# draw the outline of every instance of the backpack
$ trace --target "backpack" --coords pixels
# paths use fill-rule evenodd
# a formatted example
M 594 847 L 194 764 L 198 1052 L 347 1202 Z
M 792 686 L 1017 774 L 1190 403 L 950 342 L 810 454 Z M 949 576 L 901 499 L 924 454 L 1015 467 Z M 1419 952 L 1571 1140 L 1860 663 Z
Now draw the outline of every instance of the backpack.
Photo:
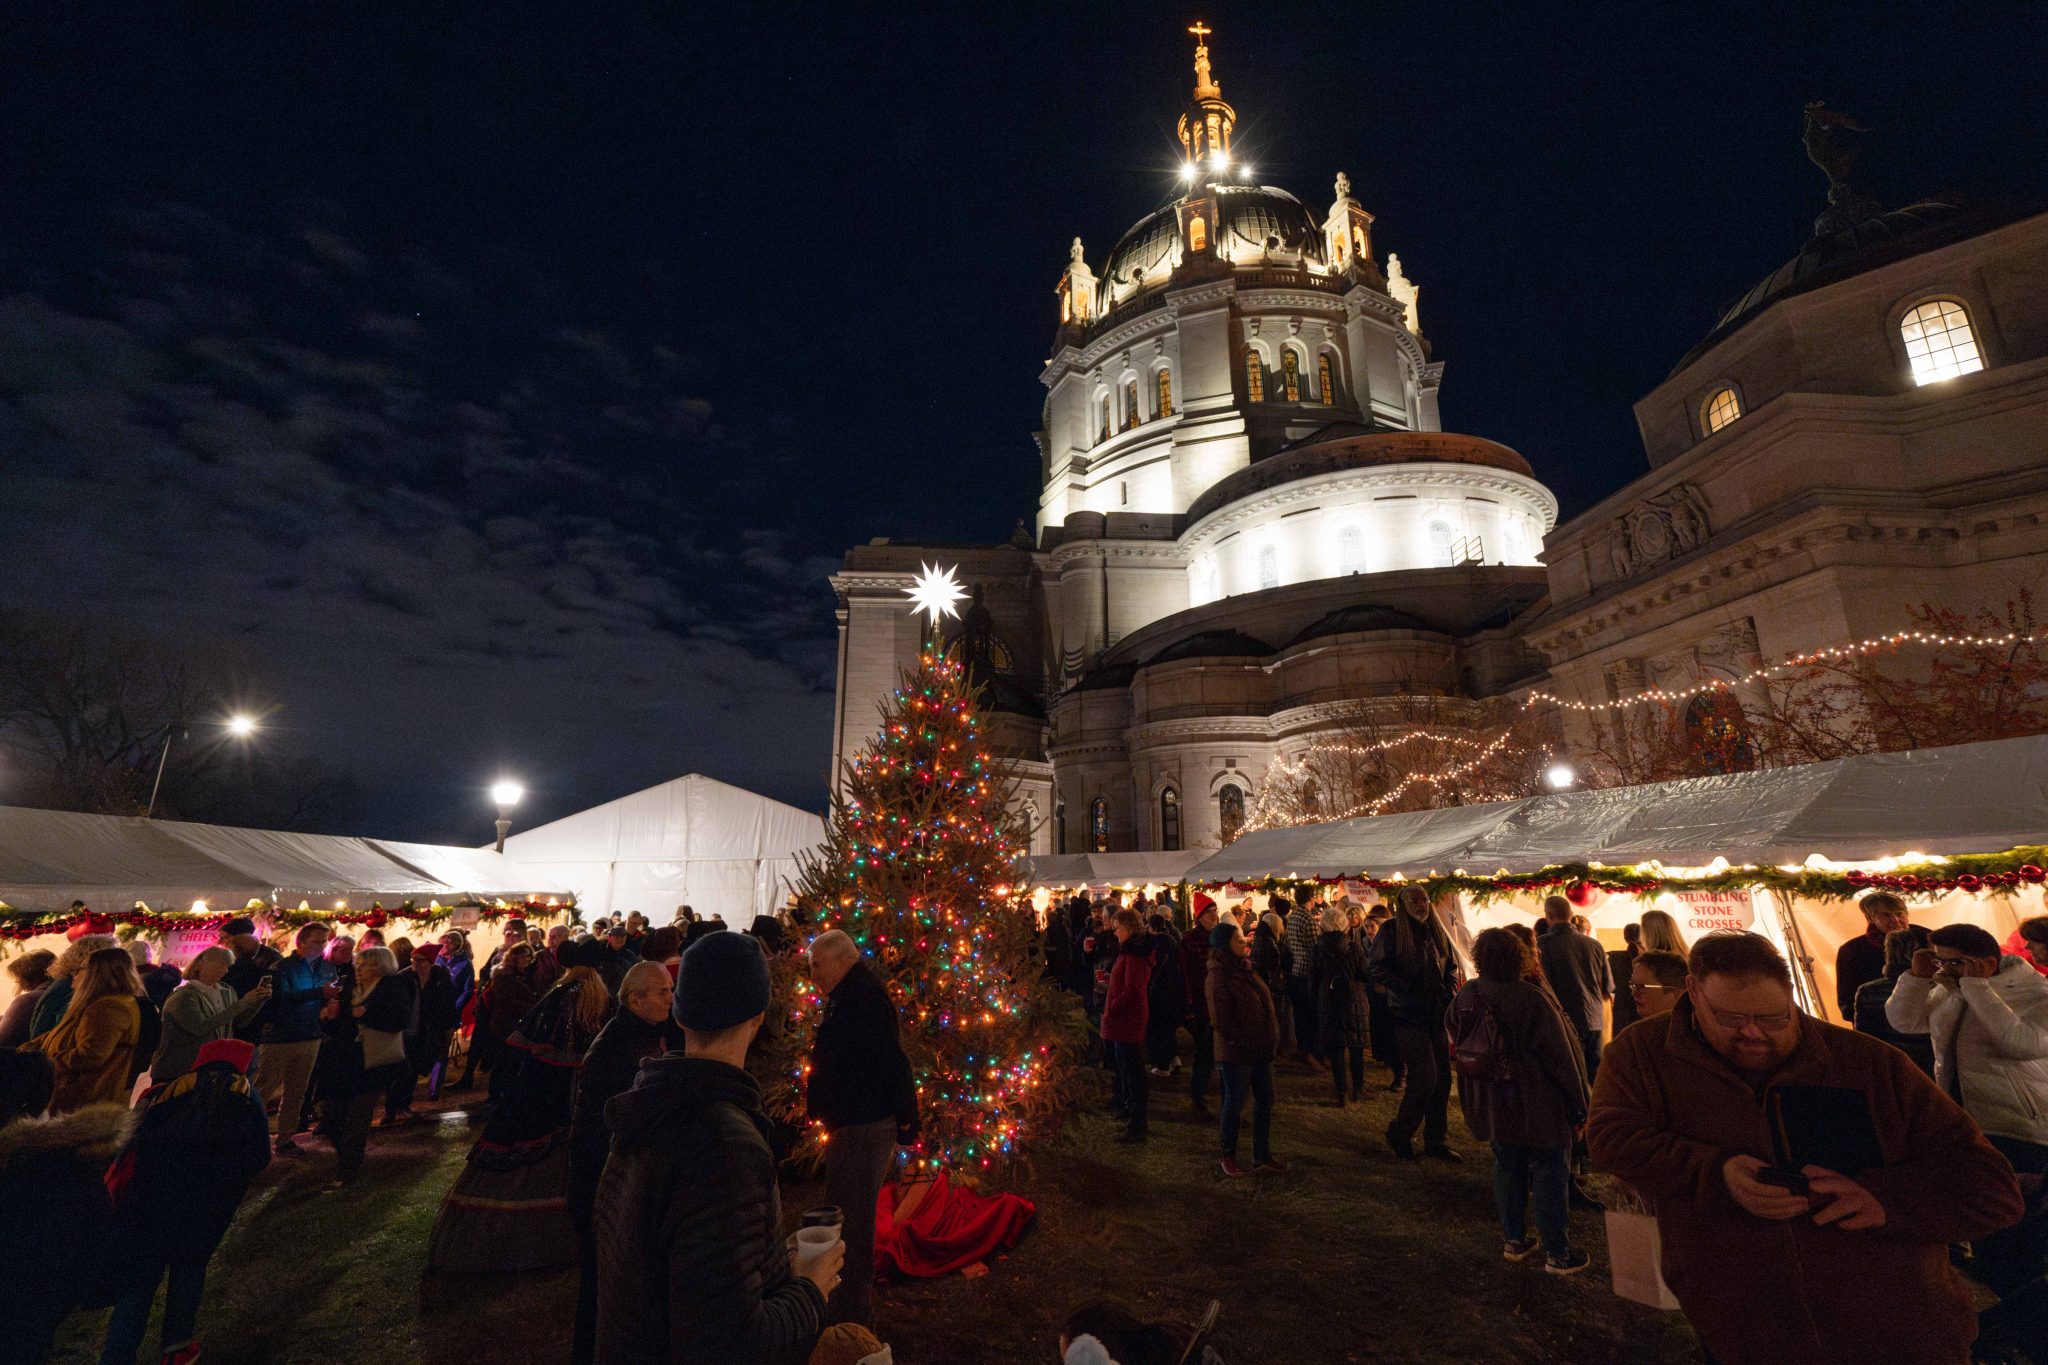
M 1475 990 L 1468 994 L 1471 1009 L 1456 1011 L 1461 1026 L 1452 1041 L 1452 1062 L 1457 1074 L 1470 1079 L 1499 1082 L 1512 1081 L 1513 1071 L 1507 1034 L 1484 995 Z

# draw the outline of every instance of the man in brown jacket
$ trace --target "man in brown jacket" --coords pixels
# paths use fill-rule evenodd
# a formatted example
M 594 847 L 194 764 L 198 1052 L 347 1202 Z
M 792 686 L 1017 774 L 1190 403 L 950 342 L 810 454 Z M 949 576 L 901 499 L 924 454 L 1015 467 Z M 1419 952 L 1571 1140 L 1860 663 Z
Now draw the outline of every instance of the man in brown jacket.
M 1643 1021 L 1615 1039 L 1597 1077 L 1588 1125 L 1593 1165 L 1633 1185 L 1656 1205 L 1666 1280 L 1713 1357 L 1723 1365 L 1963 1363 L 1977 1331 L 1969 1300 L 1948 1260 L 1948 1243 L 1974 1239 L 2018 1221 L 2023 1207 L 2011 1169 L 1962 1110 L 1938 1090 L 1903 1053 L 1878 1040 L 1805 1016 L 1794 1006 L 1789 969 L 1769 941 L 1743 932 L 1703 937 L 1693 948 L 1685 999 L 1666 1017 Z M 1855 1089 L 1867 1098 L 1885 1164 L 1853 1173 L 1807 1165 L 1811 1196 L 1759 1179 L 1774 1157 L 1764 1104 L 1773 1089 L 1800 1084 Z

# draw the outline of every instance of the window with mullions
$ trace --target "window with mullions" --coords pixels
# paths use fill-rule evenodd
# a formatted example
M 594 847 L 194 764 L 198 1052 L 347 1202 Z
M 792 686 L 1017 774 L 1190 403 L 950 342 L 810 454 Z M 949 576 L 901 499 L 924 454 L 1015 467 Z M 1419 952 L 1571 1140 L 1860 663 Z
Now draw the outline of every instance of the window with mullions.
M 1922 386 L 1984 369 L 1983 362 L 1967 310 L 1954 300 L 1934 300 L 1917 306 L 1901 320 L 1901 332 L 1916 385 Z
M 1090 811 L 1090 836 L 1091 852 L 1109 852 L 1109 816 L 1106 798 L 1098 797 L 1091 802 Z
M 1701 422 L 1703 434 L 1712 435 L 1737 420 L 1741 415 L 1739 398 L 1731 387 L 1722 387 L 1711 394 L 1702 406 Z
M 1325 353 L 1318 356 L 1318 384 L 1320 401 L 1326 404 L 1333 403 L 1335 395 L 1332 359 Z
M 1111 434 L 1110 411 L 1110 399 L 1105 393 L 1099 400 L 1099 441 L 1107 441 Z
M 1256 350 L 1248 350 L 1246 356 L 1246 394 L 1248 402 L 1257 403 L 1264 401 L 1264 374 L 1262 360 Z
M 1172 383 L 1169 369 L 1163 368 L 1157 372 L 1157 416 L 1163 418 L 1173 415 L 1173 406 Z
M 1283 351 L 1282 360 L 1283 380 L 1286 399 L 1290 402 L 1301 402 L 1301 382 L 1299 370 L 1299 358 L 1293 350 Z
M 1179 799 L 1176 791 L 1170 787 L 1162 792 L 1160 798 L 1160 850 L 1165 851 L 1179 851 L 1181 847 L 1181 820 Z
M 1141 416 L 1138 401 L 1138 391 L 1136 379 L 1126 380 L 1124 395 L 1124 429 L 1129 430 L 1140 424 Z
M 1067 810 L 1063 800 L 1056 804 L 1054 816 L 1056 853 L 1063 855 L 1067 853 Z

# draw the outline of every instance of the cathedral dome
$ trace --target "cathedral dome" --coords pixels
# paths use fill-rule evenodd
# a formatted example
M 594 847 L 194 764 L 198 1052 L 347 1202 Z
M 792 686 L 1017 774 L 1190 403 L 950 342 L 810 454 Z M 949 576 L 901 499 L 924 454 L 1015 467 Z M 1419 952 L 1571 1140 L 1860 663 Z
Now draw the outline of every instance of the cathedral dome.
M 1404 431 L 1368 431 L 1353 424 L 1334 423 L 1300 444 L 1243 468 L 1207 489 L 1188 510 L 1187 523 L 1195 525 L 1214 512 L 1262 491 L 1316 476 L 1380 465 L 1435 463 L 1472 466 L 1501 471 L 1533 481 L 1533 471 L 1524 458 L 1510 448 L 1482 438 L 1452 433 Z
M 1212 187 L 1218 197 L 1221 223 L 1216 248 L 1224 259 L 1239 263 L 1259 263 L 1268 248 L 1294 253 L 1320 264 L 1325 254 L 1320 218 L 1292 194 L 1273 186 L 1217 184 Z M 1146 288 L 1165 283 L 1176 262 L 1179 227 L 1176 205 L 1170 203 L 1144 218 L 1127 231 L 1111 251 L 1105 270 L 1105 281 L 1119 299 Z

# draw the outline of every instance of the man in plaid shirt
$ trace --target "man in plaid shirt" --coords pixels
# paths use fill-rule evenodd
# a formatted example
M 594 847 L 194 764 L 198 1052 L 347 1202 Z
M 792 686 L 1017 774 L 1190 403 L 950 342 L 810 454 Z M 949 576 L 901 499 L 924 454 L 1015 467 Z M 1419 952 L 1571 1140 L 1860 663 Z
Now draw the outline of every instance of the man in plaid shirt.
M 1319 1070 L 1322 1064 L 1317 1047 L 1316 1015 L 1311 972 L 1313 951 L 1316 938 L 1316 910 L 1309 892 L 1301 892 L 1284 918 L 1284 941 L 1290 955 L 1288 989 L 1297 1052 Z

